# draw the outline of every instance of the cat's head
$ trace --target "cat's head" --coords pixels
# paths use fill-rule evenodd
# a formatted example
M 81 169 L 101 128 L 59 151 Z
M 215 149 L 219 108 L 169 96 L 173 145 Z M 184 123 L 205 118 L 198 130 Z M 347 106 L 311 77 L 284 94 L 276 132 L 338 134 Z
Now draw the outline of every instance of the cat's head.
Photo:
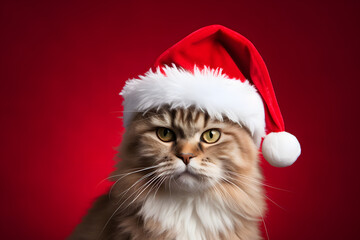
M 148 182 L 149 186 L 162 186 L 170 191 L 184 191 L 188 192 L 203 191 L 236 174 L 246 174 L 257 169 L 258 150 L 250 135 L 249 131 L 238 124 L 225 119 L 221 121 L 212 119 L 204 112 L 195 108 L 181 109 L 171 109 L 164 107 L 159 110 L 155 110 L 136 114 L 127 128 L 120 151 L 121 167 L 130 170 L 136 170 L 138 175 L 143 177 L 144 182 Z

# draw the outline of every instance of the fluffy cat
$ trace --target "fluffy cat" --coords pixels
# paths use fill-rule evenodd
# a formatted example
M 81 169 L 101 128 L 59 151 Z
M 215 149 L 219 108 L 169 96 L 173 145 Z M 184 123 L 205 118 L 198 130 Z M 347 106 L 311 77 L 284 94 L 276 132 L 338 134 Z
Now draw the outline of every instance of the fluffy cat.
M 221 121 L 212 119 L 204 112 L 195 108 L 181 109 L 171 109 L 164 107 L 160 109 L 137 114 L 126 129 L 120 149 L 117 169 L 110 178 L 115 181 L 109 193 L 100 197 L 79 226 L 75 230 L 70 239 L 121 239 L 141 240 L 145 239 L 188 240 L 209 240 L 228 239 L 255 240 L 262 239 L 259 228 L 265 208 L 264 193 L 262 186 L 262 175 L 258 163 L 258 151 L 247 129 L 225 118 Z

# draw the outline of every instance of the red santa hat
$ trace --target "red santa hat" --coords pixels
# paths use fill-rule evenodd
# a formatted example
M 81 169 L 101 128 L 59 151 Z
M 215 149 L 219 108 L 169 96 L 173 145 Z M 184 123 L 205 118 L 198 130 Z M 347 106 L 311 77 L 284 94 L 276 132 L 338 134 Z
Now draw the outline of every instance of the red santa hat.
M 260 149 L 262 142 L 262 153 L 265 159 L 272 165 L 278 167 L 284 167 L 292 165 L 301 153 L 300 145 L 296 137 L 285 131 L 283 119 L 278 105 L 267 69 L 263 60 L 251 42 L 238 33 L 219 25 L 213 25 L 202 28 L 191 34 L 164 52 L 156 61 L 153 69 L 135 79 L 129 79 L 120 94 L 124 97 L 124 122 L 125 128 L 133 116 L 133 112 L 145 112 L 150 109 L 159 108 L 164 105 L 168 105 L 172 108 L 186 108 L 190 106 L 194 106 L 208 113 L 211 117 L 221 120 L 225 117 L 247 128 L 250 132 L 255 142 Z

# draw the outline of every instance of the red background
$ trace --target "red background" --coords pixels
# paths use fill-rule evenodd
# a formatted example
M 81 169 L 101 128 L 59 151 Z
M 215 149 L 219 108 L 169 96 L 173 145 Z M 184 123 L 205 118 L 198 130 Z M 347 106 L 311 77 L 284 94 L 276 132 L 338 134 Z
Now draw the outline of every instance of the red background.
M 265 219 L 270 239 L 354 239 L 358 235 L 359 201 L 359 158 L 356 151 L 359 133 L 358 78 L 359 60 L 359 1 L 307 1 L 166 1 L 156 4 L 152 1 L 1 1 L 1 74 L 0 78 L 1 130 L 0 206 L 1 214 L 0 230 L 2 239 L 63 239 L 71 232 L 95 197 L 105 190 L 108 183 L 97 185 L 112 170 L 115 147 L 120 144 L 122 131 L 120 91 L 125 80 L 147 71 L 159 55 L 170 46 L 198 28 L 211 24 L 222 24 L 242 34 L 254 43 L 267 64 L 288 131 L 297 136 L 302 145 L 302 155 L 293 166 L 279 170 L 263 163 L 267 183 L 286 190 L 267 189 L 268 196 L 286 210 L 271 203 Z

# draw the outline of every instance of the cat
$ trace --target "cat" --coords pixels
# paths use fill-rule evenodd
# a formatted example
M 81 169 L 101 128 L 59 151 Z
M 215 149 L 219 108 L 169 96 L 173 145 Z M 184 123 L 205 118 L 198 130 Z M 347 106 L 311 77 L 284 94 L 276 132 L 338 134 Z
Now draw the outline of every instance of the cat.
M 175 240 L 209 240 L 228 239 L 255 240 L 262 239 L 260 228 L 266 207 L 264 191 L 262 183 L 263 178 L 259 164 L 258 150 L 248 130 L 224 117 L 222 121 L 210 118 L 207 113 L 193 107 L 173 109 L 165 106 L 143 113 L 136 113 L 123 136 L 119 151 L 116 169 L 110 178 L 115 182 L 109 192 L 99 198 L 69 239 L 85 240 L 96 239 L 128 239 L 135 240 L 152 239 Z

